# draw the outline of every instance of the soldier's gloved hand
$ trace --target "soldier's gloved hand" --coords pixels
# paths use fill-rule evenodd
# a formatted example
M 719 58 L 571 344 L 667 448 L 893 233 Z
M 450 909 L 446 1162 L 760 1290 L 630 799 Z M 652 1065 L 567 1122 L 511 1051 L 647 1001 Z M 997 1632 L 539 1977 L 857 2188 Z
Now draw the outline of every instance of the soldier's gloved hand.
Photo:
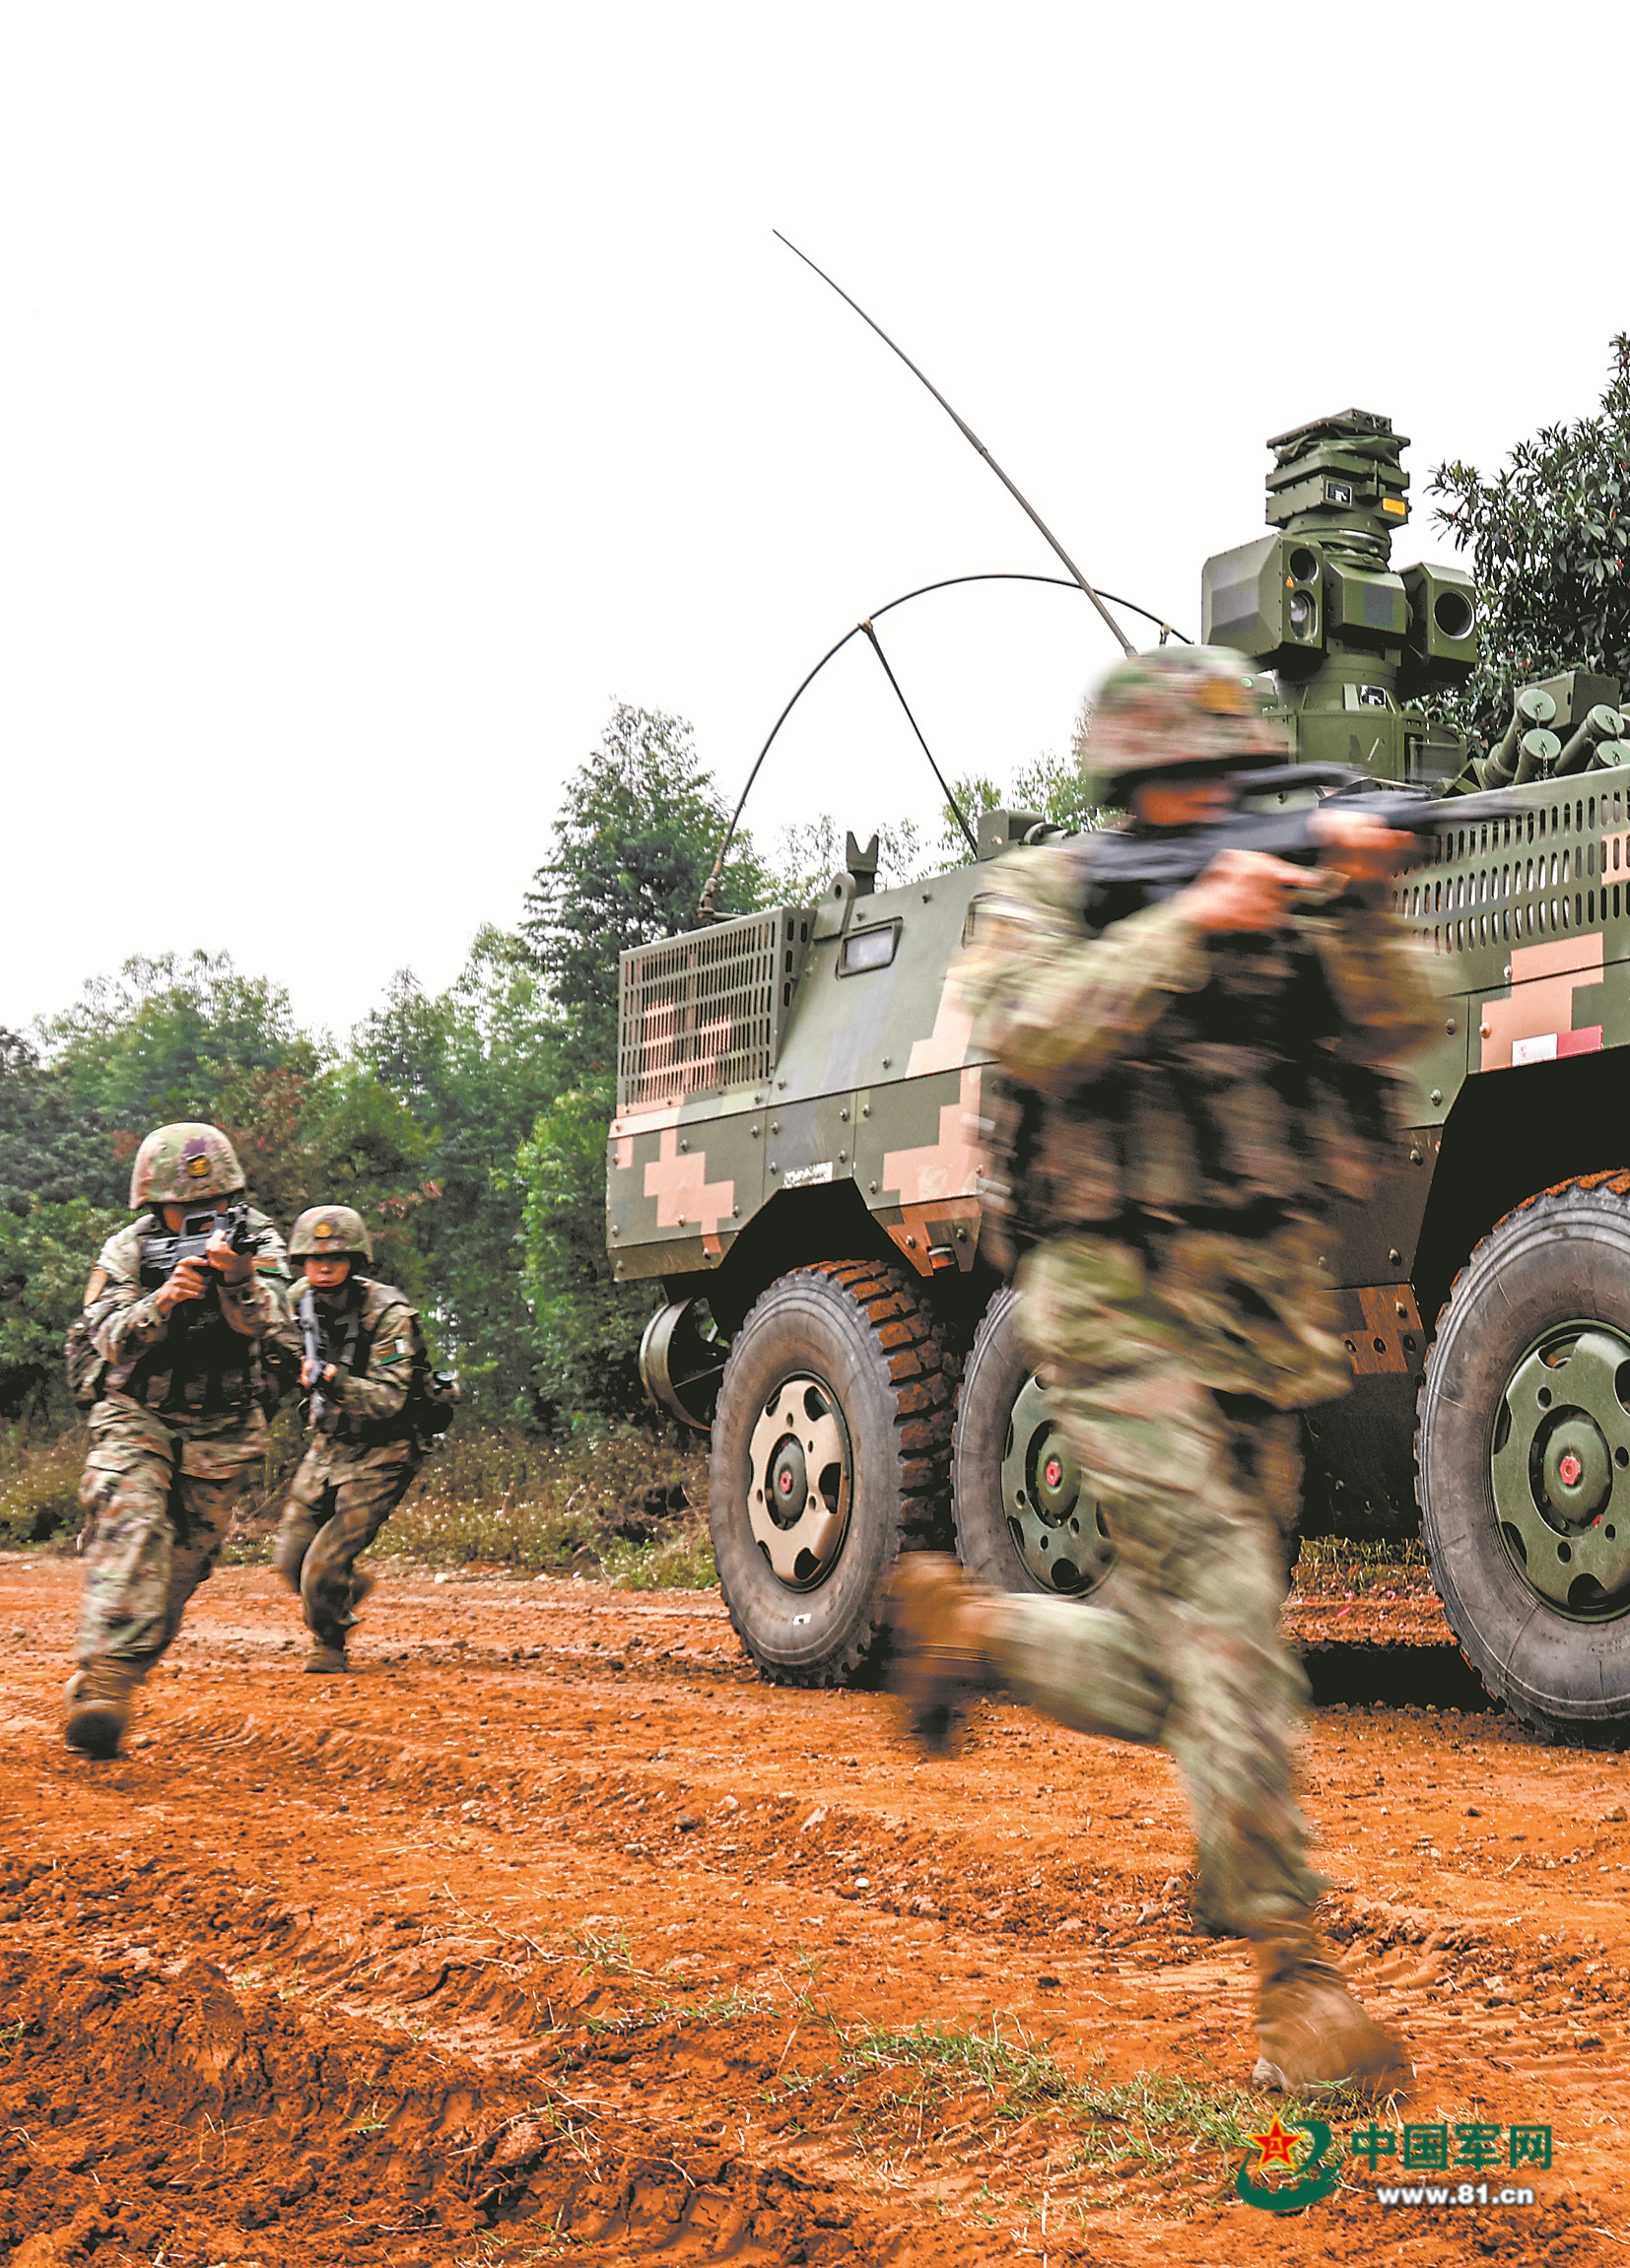
M 203 1259 L 193 1258 L 179 1263 L 169 1278 L 153 1293 L 154 1303 L 162 1313 L 168 1314 L 176 1304 L 202 1298 L 205 1294 L 207 1270 Z
M 1325 808 L 1316 811 L 1310 822 L 1310 833 L 1316 841 L 1331 849 L 1327 864 L 1355 883 L 1388 880 L 1419 853 L 1414 836 L 1387 827 L 1383 821 L 1371 815 Z
M 210 1267 L 220 1274 L 224 1282 L 230 1285 L 239 1284 L 246 1280 L 252 1271 L 252 1261 L 249 1255 L 235 1251 L 228 1237 L 218 1230 L 211 1237 L 206 1247 L 205 1257 Z
M 1171 901 L 1195 927 L 1207 932 L 1267 932 L 1283 926 L 1289 918 L 1294 898 L 1334 879 L 1264 853 L 1231 848 L 1222 850 L 1200 876 Z

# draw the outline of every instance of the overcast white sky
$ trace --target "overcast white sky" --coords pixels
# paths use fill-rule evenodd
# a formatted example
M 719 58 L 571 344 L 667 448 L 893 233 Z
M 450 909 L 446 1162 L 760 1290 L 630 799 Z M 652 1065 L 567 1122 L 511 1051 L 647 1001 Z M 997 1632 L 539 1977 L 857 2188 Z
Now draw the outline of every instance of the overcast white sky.
M 0 599 L 8 822 L 0 1022 L 26 1023 L 133 952 L 219 948 L 288 983 L 301 1017 L 344 1032 L 399 966 L 445 984 L 482 919 L 514 920 L 568 773 L 587 756 L 616 698 L 686 714 L 730 797 L 798 677 L 860 615 L 940 574 L 1053 566 L 1041 540 L 910 373 L 770 233 L 778 226 L 831 271 L 929 371 L 1094 578 L 1196 631 L 1201 560 L 1258 532 L 1268 433 L 1355 402 L 1409 433 L 1417 513 L 1395 556 L 1446 556 L 1421 496 L 1430 465 L 1455 454 L 1488 467 L 1539 425 L 1595 406 L 1613 331 L 1630 326 L 1623 140 L 1588 93 L 1625 84 L 1626 10 L 1372 4 L 1360 12 L 1169 6 L 753 5 L 13 5 L 0 14 Z M 890 619 L 889 654 L 946 769 L 1002 772 L 1066 737 L 1081 686 L 1114 649 L 1077 595 L 985 590 L 924 600 Z M 858 640 L 795 711 L 747 811 L 759 835 L 822 808 L 859 831 L 936 799 L 874 660 Z

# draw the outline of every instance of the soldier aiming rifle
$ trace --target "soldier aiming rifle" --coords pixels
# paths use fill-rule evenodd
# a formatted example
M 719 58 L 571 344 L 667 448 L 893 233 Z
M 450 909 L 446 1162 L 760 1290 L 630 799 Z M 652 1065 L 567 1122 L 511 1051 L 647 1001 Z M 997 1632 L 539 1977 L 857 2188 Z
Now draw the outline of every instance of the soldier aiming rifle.
M 286 1325 L 284 1247 L 270 1222 L 243 1201 L 243 1175 L 231 1142 L 213 1125 L 187 1122 L 163 1127 L 145 1138 L 134 1162 L 129 1203 L 153 1208 L 105 1243 L 87 1285 L 83 1317 L 69 1334 L 70 1379 L 77 1402 L 89 1412 L 91 1447 L 78 1494 L 88 1515 L 77 1673 L 68 1686 L 67 1744 L 96 1759 L 114 1755 L 128 1721 L 133 1691 L 175 1636 L 188 1596 L 214 1569 L 236 1502 L 266 1453 L 264 1356 L 269 1338 Z
M 1273 687 L 1232 651 L 1171 646 L 1117 664 L 1091 709 L 1085 755 L 1092 800 L 1129 808 L 1124 833 L 1014 854 L 964 967 L 976 1039 L 1005 1068 L 1009 1141 L 986 1188 L 1019 1258 L 1022 1330 L 1091 1499 L 1102 1503 L 1119 1562 L 1102 1601 L 987 1591 L 943 1554 L 904 1557 L 890 1596 L 900 1685 L 924 1747 L 950 1744 L 962 1698 L 995 1683 L 1076 1730 L 1166 1746 L 1183 1772 L 1198 1838 L 1198 1910 L 1219 1929 L 1251 1940 L 1258 1975 L 1256 2082 L 1291 2090 L 1348 2081 L 1377 2096 L 1403 2088 L 1406 2052 L 1351 1999 L 1312 1921 L 1323 1884 L 1305 1862 L 1305 1827 L 1292 1790 L 1291 1745 L 1309 1689 L 1276 1630 L 1301 1494 L 1297 1411 L 1346 1392 L 1351 1376 L 1321 1254 L 1330 1203 L 1369 1194 L 1388 1129 L 1392 1060 L 1428 1035 L 1434 1008 L 1412 946 L 1381 900 L 1412 840 L 1369 813 L 1323 807 L 1304 819 L 1324 872 L 1249 849 L 1218 847 L 1177 891 L 1105 880 L 1123 851 L 1188 847 L 1235 806 L 1235 776 L 1289 755 L 1283 727 L 1264 711 Z
M 350 1669 L 346 1647 L 358 1607 L 374 1583 L 372 1574 L 356 1572 L 355 1563 L 407 1492 L 434 1439 L 449 1424 L 459 1389 L 444 1373 L 431 1373 L 417 1312 L 398 1290 L 359 1272 L 373 1257 L 372 1239 L 360 1214 L 347 1206 L 311 1208 L 299 1217 L 291 1234 L 289 1254 L 306 1278 L 295 1302 L 311 1439 L 290 1489 L 274 1549 L 274 1564 L 299 1596 L 313 1643 L 304 1666 L 312 1674 L 343 1674 Z

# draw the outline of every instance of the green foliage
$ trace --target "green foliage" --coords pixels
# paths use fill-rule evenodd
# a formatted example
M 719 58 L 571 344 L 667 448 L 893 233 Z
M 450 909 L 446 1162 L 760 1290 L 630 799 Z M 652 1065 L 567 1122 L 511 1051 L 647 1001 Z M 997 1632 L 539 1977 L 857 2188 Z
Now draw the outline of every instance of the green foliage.
M 690 928 L 729 817 L 694 748 L 692 729 L 684 719 L 619 702 L 601 737 L 600 749 L 568 782 L 552 855 L 536 873 L 521 926 L 561 1015 L 562 1064 L 573 1084 L 605 1073 L 615 1062 L 619 954 Z M 738 835 L 721 877 L 716 902 L 719 913 L 731 916 L 779 900 L 746 835 Z
M 1479 661 L 1465 688 L 1442 704 L 1476 739 L 1487 745 L 1509 722 L 1512 697 L 1523 684 L 1575 664 L 1630 682 L 1630 335 L 1613 339 L 1611 373 L 1596 416 L 1550 427 L 1513 448 L 1504 467 L 1490 479 L 1460 461 L 1438 466 L 1431 475 L 1428 493 L 1447 500 L 1435 507 L 1435 519 L 1469 553 L 1482 595 Z
M 40 1361 L 56 1387 L 65 1330 L 82 1308 L 85 1284 L 102 1244 L 130 1219 L 127 1211 L 99 1207 L 83 1196 L 64 1204 L 36 1203 L 24 1215 L 0 1208 L 0 1367 Z
M 368 1019 L 355 1037 L 358 1056 L 427 1131 L 426 1176 L 441 1192 L 435 1204 L 414 1209 L 412 1222 L 445 1356 L 455 1363 L 479 1409 L 491 1415 L 539 1416 L 533 1389 L 532 1316 L 521 1284 L 522 1196 L 513 1168 L 517 1151 L 560 1089 L 558 1024 L 540 969 L 520 937 L 489 925 L 479 932 L 464 970 L 448 992 L 432 997 L 405 970 L 394 980 L 385 1006 Z
M 83 1195 L 102 1205 L 121 1205 L 128 1190 L 129 1148 L 122 1149 L 99 1109 L 76 1095 L 62 1065 L 43 1062 L 35 1046 L 23 1035 L 0 1028 L 0 1207 L 24 1214 L 35 1200 L 57 1205 Z
M 807 821 L 784 826 L 778 834 L 774 868 L 776 901 L 810 905 L 824 895 L 833 875 L 844 870 L 847 853 L 847 838 L 830 813 L 822 813 Z M 885 889 L 907 883 L 938 869 L 935 860 L 925 856 L 919 827 L 908 817 L 877 826 L 879 843 L 878 888 Z
M 19 1428 L 0 1429 L 0 1549 L 11 1549 L 77 1531 L 84 1517 L 77 1494 L 88 1442 L 84 1430 L 77 1427 L 40 1445 L 27 1441 Z
M 41 1026 L 42 1034 L 77 1098 L 137 1142 L 151 1127 L 175 1119 L 217 1120 L 223 1092 L 248 1074 L 285 1069 L 308 1078 L 318 1067 L 317 1047 L 295 1024 L 286 990 L 269 979 L 242 976 L 228 956 L 198 951 L 188 956 L 131 957 L 116 977 L 91 979 L 77 1005 Z
M 699 1447 L 674 1451 L 653 1443 L 648 1434 L 626 1426 L 585 1432 L 574 1438 L 549 1440 L 502 1427 L 468 1428 L 454 1428 L 381 1536 L 381 1547 L 440 1567 L 498 1566 L 538 1572 L 581 1571 L 624 1587 L 704 1587 L 716 1580 L 700 1506 L 672 1515 L 653 1542 L 639 1546 L 614 1534 L 618 1507 L 651 1488 L 681 1484 L 692 1498 L 706 1500 L 706 1460 Z
M 284 1229 L 313 1202 L 353 1204 L 372 1229 L 375 1270 L 418 1303 L 435 1351 L 459 1368 L 477 1414 L 562 1430 L 642 1410 L 635 1356 L 651 1295 L 617 1287 L 603 1252 L 604 1142 L 612 1105 L 620 951 L 690 927 L 727 819 L 683 719 L 619 704 L 590 760 L 567 784 L 550 856 L 538 870 L 520 932 L 483 928 L 455 984 L 431 995 L 405 970 L 344 1049 L 298 1027 L 284 988 L 206 951 L 132 959 L 28 1036 L 0 1032 L 0 1362 L 43 1360 L 55 1375 L 62 1338 L 102 1240 L 126 1219 L 128 1164 L 145 1132 L 176 1117 L 213 1121 L 233 1139 L 253 1196 Z M 743 836 L 723 870 L 716 903 L 726 916 L 779 898 Z
M 533 1309 L 532 1337 L 544 1392 L 558 1415 L 577 1410 L 631 1416 L 644 1405 L 637 1365 L 641 1334 L 654 1303 L 653 1286 L 621 1287 L 613 1280 L 604 1245 L 605 1139 L 616 1096 L 613 1078 L 604 1075 L 561 1095 L 539 1117 L 516 1157 L 516 1172 L 523 1189 L 524 1285 Z
M 1080 765 L 1073 755 L 1062 758 L 1047 750 L 1017 770 L 1007 790 L 986 773 L 968 774 L 952 783 L 955 799 L 977 834 L 979 813 L 999 808 L 1038 813 L 1048 825 L 1073 832 L 1102 824 L 1105 814 L 1088 800 Z M 967 865 L 974 859 L 949 804 L 942 807 L 939 848 L 947 865 Z

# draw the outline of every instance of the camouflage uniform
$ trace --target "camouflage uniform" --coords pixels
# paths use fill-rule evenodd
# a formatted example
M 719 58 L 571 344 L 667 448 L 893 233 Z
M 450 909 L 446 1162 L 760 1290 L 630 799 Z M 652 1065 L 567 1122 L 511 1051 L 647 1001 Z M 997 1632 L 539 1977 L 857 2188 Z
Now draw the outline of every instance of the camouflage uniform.
M 287 1317 L 284 1245 L 265 1216 L 250 1212 L 261 1238 L 250 1276 L 241 1286 L 216 1285 L 207 1301 L 188 1301 L 165 1317 L 140 1283 L 142 1240 L 164 1233 L 163 1219 L 148 1213 L 107 1241 L 99 1258 L 85 1320 L 104 1370 L 101 1395 L 90 1414 L 91 1448 L 78 1494 L 89 1515 L 77 1658 L 84 1667 L 101 1658 L 144 1675 L 174 1638 L 188 1596 L 214 1569 L 236 1502 L 266 1454 L 261 1344 Z
M 1361 889 L 1268 936 L 1203 933 L 1173 899 L 1095 926 L 1088 916 L 1091 838 L 1010 856 L 962 973 L 978 1041 L 1003 1064 L 1028 1105 L 1029 1192 L 1043 1232 L 1019 1269 L 1021 1326 L 1089 1491 L 1103 1502 L 1119 1564 L 1100 1601 L 1018 1596 L 993 1602 L 991 1645 L 1003 1679 L 1018 1696 L 1080 1730 L 1166 1745 L 1183 1770 L 1199 1842 L 1202 1903 L 1210 1918 L 1245 1935 L 1307 1912 L 1321 1886 L 1307 1865 L 1288 1751 L 1308 1687 L 1277 1635 L 1288 1540 L 1300 1512 L 1298 1411 L 1351 1386 L 1333 1297 L 1318 1264 L 1329 1201 L 1369 1191 L 1388 1122 L 1390 1060 L 1424 1037 L 1435 1009 L 1404 931 Z
M 290 1487 L 274 1552 L 275 1565 L 302 1596 L 305 1621 L 319 1646 L 343 1653 L 360 1588 L 353 1565 L 405 1495 L 425 1457 L 408 1409 L 413 1387 L 428 1362 L 417 1313 L 397 1289 L 353 1273 L 331 1303 L 317 1298 L 326 1361 L 341 1362 L 354 1322 L 356 1338 L 338 1378 L 319 1388 L 328 1410 Z

